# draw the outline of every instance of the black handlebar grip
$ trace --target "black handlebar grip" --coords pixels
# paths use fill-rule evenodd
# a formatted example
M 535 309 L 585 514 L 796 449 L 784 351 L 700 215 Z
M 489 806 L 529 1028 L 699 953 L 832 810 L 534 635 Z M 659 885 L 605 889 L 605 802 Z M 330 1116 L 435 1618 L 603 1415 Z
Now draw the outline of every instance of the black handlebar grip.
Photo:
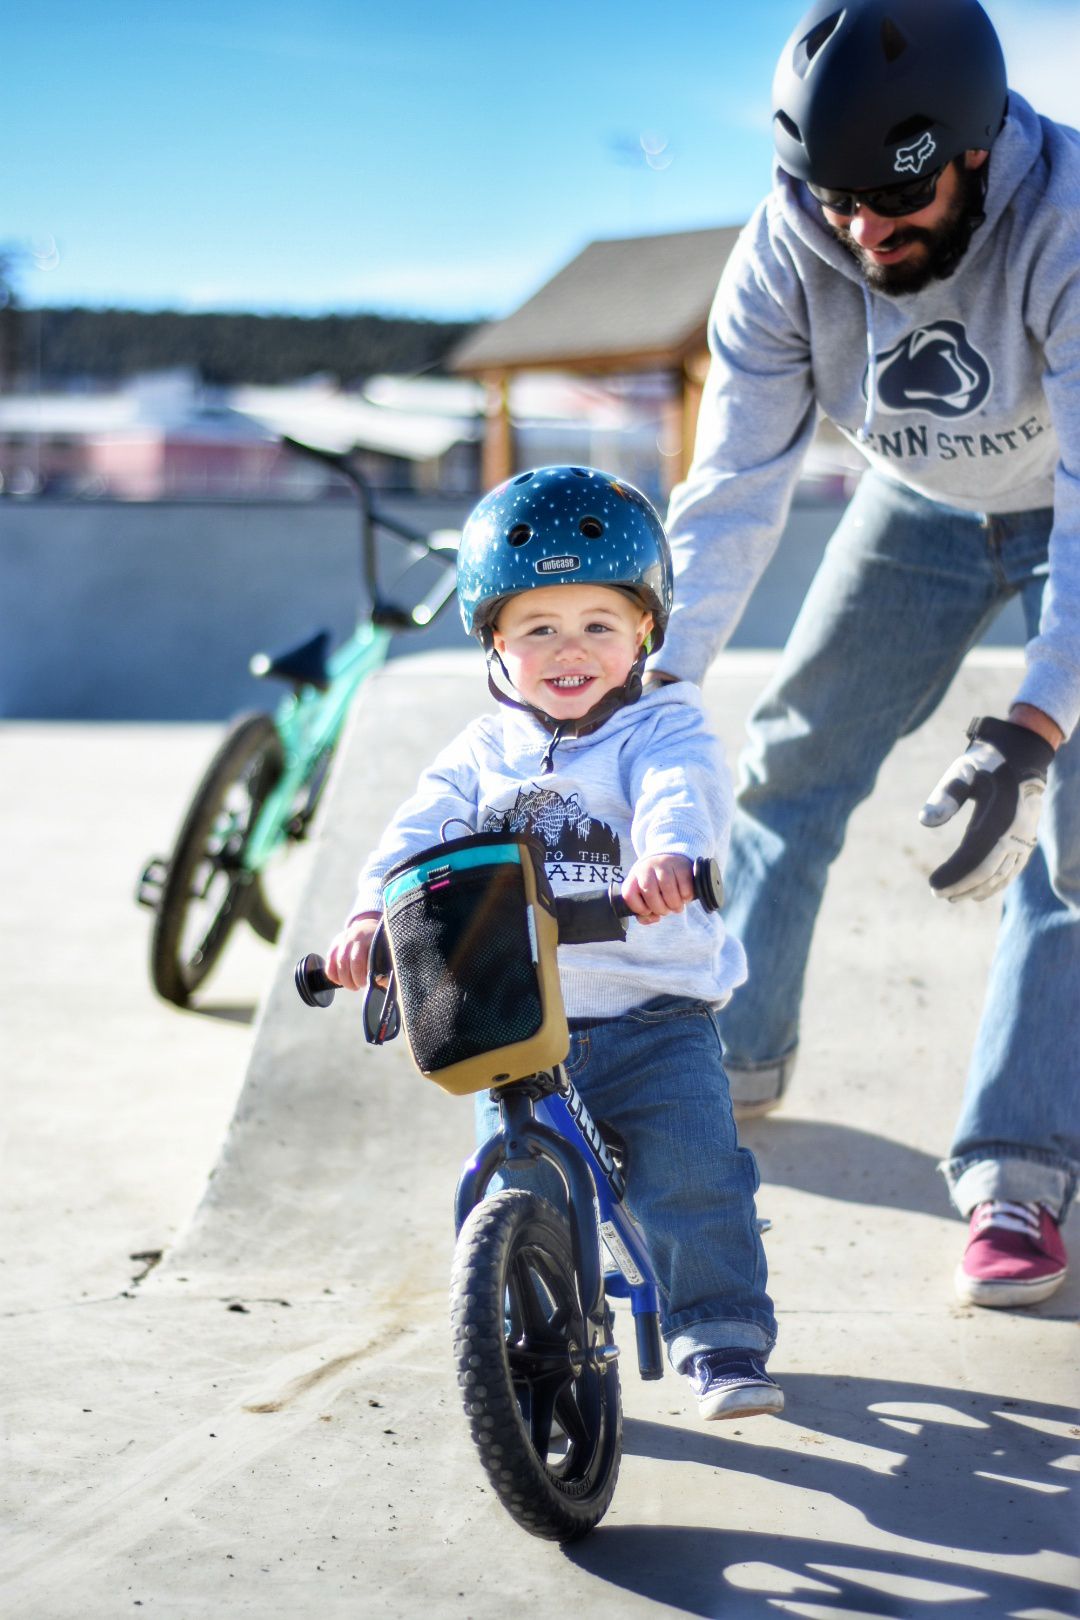
M 336 992 L 340 987 L 326 976 L 324 959 L 317 954 L 309 953 L 298 962 L 294 975 L 294 981 L 301 1000 L 310 1007 L 327 1008 L 333 1002 Z
M 693 865 L 694 899 L 700 903 L 705 911 L 711 913 L 721 909 L 723 902 L 723 886 L 719 864 L 712 857 L 697 857 Z M 618 918 L 625 918 L 633 915 L 616 884 L 611 884 L 607 892 L 611 909 Z
M 591 943 L 623 940 L 626 936 L 624 920 L 632 916 L 632 911 L 622 896 L 619 885 L 613 881 L 601 893 L 585 898 L 564 896 L 555 900 L 560 944 Z M 719 865 L 712 857 L 698 857 L 693 866 L 694 898 L 710 913 L 719 910 L 723 901 L 723 887 Z
M 717 861 L 710 857 L 699 857 L 694 861 L 693 876 L 695 895 L 707 913 L 721 910 L 724 895 L 721 871 Z

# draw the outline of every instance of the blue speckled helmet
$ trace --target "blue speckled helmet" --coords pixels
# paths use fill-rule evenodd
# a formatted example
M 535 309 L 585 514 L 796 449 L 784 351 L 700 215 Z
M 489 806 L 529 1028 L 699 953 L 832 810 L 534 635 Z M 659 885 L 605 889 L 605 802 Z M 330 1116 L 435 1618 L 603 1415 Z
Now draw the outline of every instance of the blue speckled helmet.
M 492 623 L 502 602 L 509 597 L 545 585 L 590 583 L 621 589 L 636 597 L 655 617 L 649 650 L 660 647 L 671 609 L 673 589 L 670 550 L 662 522 L 649 501 L 634 487 L 597 469 L 558 464 L 522 472 L 494 489 L 480 501 L 465 524 L 458 552 L 456 585 L 464 629 L 488 645 Z

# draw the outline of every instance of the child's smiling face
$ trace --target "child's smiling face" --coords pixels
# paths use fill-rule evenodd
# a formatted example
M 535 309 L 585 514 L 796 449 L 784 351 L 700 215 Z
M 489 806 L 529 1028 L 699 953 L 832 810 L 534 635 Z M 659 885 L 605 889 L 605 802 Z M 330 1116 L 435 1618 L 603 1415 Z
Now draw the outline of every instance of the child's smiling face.
M 653 624 L 652 615 L 618 589 L 594 584 L 547 585 L 512 597 L 500 610 L 493 632 L 494 645 L 518 694 L 557 721 L 583 717 L 603 695 L 623 685 Z

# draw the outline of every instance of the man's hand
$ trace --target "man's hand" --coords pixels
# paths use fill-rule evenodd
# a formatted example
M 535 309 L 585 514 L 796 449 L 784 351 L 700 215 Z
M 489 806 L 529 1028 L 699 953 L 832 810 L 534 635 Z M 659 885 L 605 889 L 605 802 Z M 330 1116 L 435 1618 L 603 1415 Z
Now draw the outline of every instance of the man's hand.
M 688 857 L 676 853 L 640 857 L 635 863 L 622 884 L 622 897 L 640 923 L 653 924 L 674 913 L 681 912 L 694 897 L 693 865 Z
M 360 914 L 350 920 L 332 941 L 327 954 L 325 970 L 328 977 L 343 988 L 354 991 L 366 989 L 371 942 L 380 921 L 378 914 Z
M 936 829 L 949 821 L 969 798 L 974 802 L 974 812 L 956 852 L 930 875 L 930 884 L 936 896 L 953 901 L 965 898 L 986 899 L 1009 883 L 1025 865 L 1035 845 L 1038 821 L 1049 767 L 1054 755 L 1053 745 L 1027 726 L 991 717 L 973 721 L 968 731 L 969 747 L 953 764 L 937 784 L 920 813 L 922 825 Z

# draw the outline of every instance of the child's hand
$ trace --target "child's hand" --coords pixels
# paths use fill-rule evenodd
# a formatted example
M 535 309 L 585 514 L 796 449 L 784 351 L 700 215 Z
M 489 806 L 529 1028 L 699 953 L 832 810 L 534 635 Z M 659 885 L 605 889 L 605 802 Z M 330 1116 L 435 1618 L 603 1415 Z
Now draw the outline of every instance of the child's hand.
M 371 942 L 380 921 L 379 914 L 362 914 L 351 919 L 332 941 L 327 955 L 325 972 L 330 979 L 345 989 L 358 991 L 366 988 Z
M 633 865 L 622 886 L 622 897 L 640 922 L 646 924 L 658 922 L 667 915 L 681 912 L 694 897 L 693 866 L 690 858 L 677 854 L 661 854 L 641 857 Z

